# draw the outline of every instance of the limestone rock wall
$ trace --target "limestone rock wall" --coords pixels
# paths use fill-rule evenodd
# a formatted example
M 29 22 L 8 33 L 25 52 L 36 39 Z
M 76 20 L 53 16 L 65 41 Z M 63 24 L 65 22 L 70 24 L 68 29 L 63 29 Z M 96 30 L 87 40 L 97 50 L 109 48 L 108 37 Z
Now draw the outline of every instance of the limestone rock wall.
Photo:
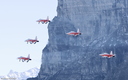
M 127 80 L 128 68 L 126 67 L 128 63 L 128 0 L 58 0 L 57 15 L 48 25 L 49 39 L 48 43 L 42 52 L 42 63 L 39 74 L 38 75 L 38 80 Z M 112 58 L 102 58 L 102 57 L 98 55 L 104 52 L 110 53 L 110 51 L 113 51 L 116 55 L 116 57 Z M 78 27 L 83 35 L 75 36 L 70 36 L 66 34 L 67 32 L 72 31 L 77 31 Z

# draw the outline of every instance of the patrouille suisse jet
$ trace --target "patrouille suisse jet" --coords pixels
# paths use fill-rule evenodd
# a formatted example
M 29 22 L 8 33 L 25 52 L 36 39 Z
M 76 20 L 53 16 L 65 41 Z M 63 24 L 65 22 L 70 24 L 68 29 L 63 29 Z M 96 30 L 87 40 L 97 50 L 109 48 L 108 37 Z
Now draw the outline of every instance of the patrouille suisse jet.
M 46 25 L 49 21 L 50 23 L 49 17 L 46 18 L 48 19 L 40 19 L 36 21 L 39 23 L 41 22 L 43 25 L 45 23 Z
M 30 60 L 30 55 L 27 56 L 29 57 L 22 57 L 22 56 L 17 58 L 20 60 L 18 61 L 22 60 L 22 62 L 26 61 L 29 62 L 27 61 L 32 60 L 31 58 Z
M 114 55 L 111 50 L 110 54 L 106 53 L 99 54 L 100 56 L 105 57 L 112 58 L 110 57 L 115 57 L 115 53 Z
M 31 45 L 32 43 L 37 44 L 35 43 L 40 41 L 39 40 L 38 41 L 36 36 L 35 39 L 28 39 L 24 41 L 28 43 L 28 41 Z
M 76 36 L 81 35 L 81 33 L 79 29 L 77 29 L 77 32 L 73 31 L 71 31 L 65 34 Z

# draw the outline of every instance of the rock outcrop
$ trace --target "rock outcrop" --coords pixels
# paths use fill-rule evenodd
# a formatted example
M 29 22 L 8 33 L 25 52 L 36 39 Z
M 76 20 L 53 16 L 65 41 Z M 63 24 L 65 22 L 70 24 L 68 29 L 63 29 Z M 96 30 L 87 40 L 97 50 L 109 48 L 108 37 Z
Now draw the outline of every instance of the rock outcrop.
M 42 61 L 41 68 L 39 73 L 37 77 L 38 79 L 36 80 L 127 80 L 128 78 L 127 73 L 128 75 L 128 20 L 128 0 L 58 0 L 57 15 L 49 24 L 48 26 L 49 38 L 48 43 L 44 49 L 43 48 Z M 110 53 L 110 51 L 113 51 L 116 55 L 116 57 L 112 58 L 102 58 L 102 57 L 98 55 L 104 52 Z M 75 36 L 70 36 L 66 34 L 67 32 L 71 31 L 75 31 L 79 28 L 82 34 L 83 35 Z

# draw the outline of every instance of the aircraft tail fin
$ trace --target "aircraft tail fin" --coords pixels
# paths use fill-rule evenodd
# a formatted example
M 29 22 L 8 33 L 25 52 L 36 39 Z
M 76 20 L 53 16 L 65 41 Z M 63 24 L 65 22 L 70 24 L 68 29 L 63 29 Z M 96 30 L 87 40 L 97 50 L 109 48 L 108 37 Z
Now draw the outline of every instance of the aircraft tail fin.
M 28 58 L 30 58 L 30 54 L 28 54 Z
M 112 50 L 110 53 L 111 54 L 113 54 Z
M 47 20 L 49 20 L 49 16 L 47 16 Z
M 35 40 L 37 40 L 37 36 L 36 35 Z
M 79 28 L 78 30 L 77 28 L 77 32 L 80 32 Z

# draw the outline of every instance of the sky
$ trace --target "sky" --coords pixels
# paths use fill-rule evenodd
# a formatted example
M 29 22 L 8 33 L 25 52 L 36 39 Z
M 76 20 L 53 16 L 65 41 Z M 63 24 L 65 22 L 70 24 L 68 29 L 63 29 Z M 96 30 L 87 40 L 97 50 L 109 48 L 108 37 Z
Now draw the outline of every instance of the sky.
M 36 21 L 39 19 L 46 19 L 48 15 L 50 20 L 52 20 L 57 14 L 56 10 L 57 8 L 57 0 L 0 0 L 0 76 L 3 76 L 8 74 L 10 70 L 16 71 L 19 72 L 23 72 L 32 68 L 36 67 L 40 67 L 41 63 L 42 53 L 43 48 L 45 47 L 48 42 L 48 30 L 47 28 L 48 24 L 38 24 Z M 19 60 L 17 58 L 21 56 L 27 57 L 28 55 L 29 53 L 32 60 L 27 63 L 28 62 L 19 62 Z M 28 44 L 24 41 L 27 39 L 35 39 L 36 35 L 39 42 L 35 44 Z

